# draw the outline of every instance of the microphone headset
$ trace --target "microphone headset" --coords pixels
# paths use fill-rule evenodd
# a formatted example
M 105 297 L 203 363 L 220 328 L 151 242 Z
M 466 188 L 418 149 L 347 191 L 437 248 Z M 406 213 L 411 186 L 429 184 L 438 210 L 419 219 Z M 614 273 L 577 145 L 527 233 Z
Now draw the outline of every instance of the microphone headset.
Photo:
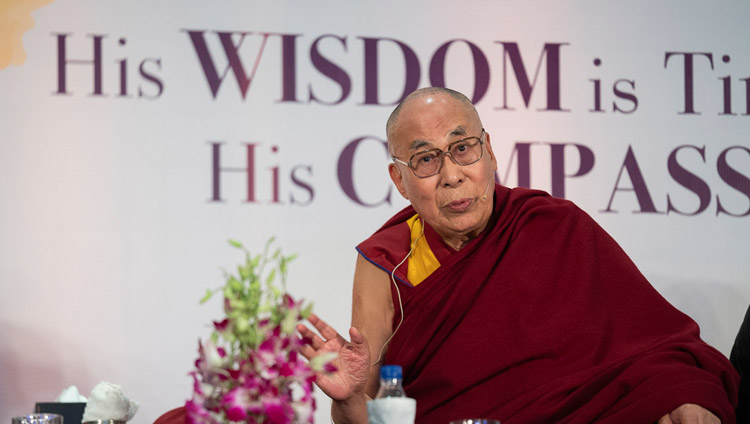
M 482 200 L 486 200 L 487 198 L 488 191 L 491 184 L 494 180 L 494 173 L 493 176 L 489 179 L 483 194 L 482 199 Z
M 424 221 L 422 220 L 421 232 L 411 245 L 410 251 L 407 254 L 393 269 L 390 274 L 391 280 L 396 290 L 399 303 L 400 314 L 400 321 L 391 335 L 382 346 L 378 358 L 370 364 L 372 366 L 377 364 L 382 360 L 384 352 L 386 348 L 404 321 L 404 313 L 402 300 L 399 287 L 395 279 L 395 272 L 410 256 L 413 252 L 419 239 L 424 236 Z

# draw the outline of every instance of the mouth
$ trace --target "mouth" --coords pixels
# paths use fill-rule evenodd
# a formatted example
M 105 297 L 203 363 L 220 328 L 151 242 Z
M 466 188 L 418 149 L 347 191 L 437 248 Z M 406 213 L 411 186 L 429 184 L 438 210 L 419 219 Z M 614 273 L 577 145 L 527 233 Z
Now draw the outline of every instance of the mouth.
M 450 202 L 445 205 L 445 208 L 452 212 L 462 212 L 468 209 L 472 205 L 473 201 L 469 198 L 464 198 Z

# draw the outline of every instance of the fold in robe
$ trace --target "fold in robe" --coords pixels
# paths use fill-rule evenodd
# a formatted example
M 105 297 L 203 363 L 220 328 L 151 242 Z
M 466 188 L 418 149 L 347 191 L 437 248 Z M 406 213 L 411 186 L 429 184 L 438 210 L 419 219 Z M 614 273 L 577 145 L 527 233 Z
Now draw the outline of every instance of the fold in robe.
M 447 423 L 454 418 L 493 417 L 504 423 L 652 423 L 684 403 L 697 403 L 715 414 L 725 423 L 733 423 L 739 377 L 725 356 L 701 340 L 697 324 L 659 295 L 615 241 L 585 213 L 568 201 L 535 190 L 506 188 L 496 185 L 493 216 L 484 232 L 458 252 L 450 249 L 428 225 L 424 235 L 442 265 L 418 285 L 409 285 L 405 269 L 397 270 L 405 320 L 388 347 L 384 363 L 403 366 L 405 393 L 417 400 L 417 424 Z M 409 251 L 409 234 L 405 221 L 414 215 L 413 207 L 406 207 L 357 248 L 364 257 L 389 273 Z M 395 309 L 394 328 L 401 318 L 396 291 L 392 288 Z

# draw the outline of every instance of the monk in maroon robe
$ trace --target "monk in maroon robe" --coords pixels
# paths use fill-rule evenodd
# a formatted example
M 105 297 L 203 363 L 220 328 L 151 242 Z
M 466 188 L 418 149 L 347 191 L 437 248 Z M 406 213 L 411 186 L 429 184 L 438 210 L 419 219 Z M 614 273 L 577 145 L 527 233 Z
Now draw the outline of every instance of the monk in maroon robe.
M 380 364 L 402 365 L 406 393 L 417 400 L 417 424 L 429 424 L 479 416 L 500 419 L 502 423 L 733 423 L 739 377 L 725 357 L 700 339 L 698 326 L 659 295 L 607 233 L 572 203 L 535 190 L 509 189 L 493 183 L 497 165 L 488 137 L 472 104 L 462 95 L 447 89 L 429 88 L 412 93 L 393 111 L 386 130 L 394 163 L 389 166 L 392 181 L 411 204 L 360 245 L 354 281 L 352 329 L 349 342 L 317 317 L 310 318 L 320 335 L 301 325 L 300 333 L 312 341 L 302 352 L 309 359 L 323 352 L 338 351 L 337 373 L 319 376 L 318 386 L 333 399 L 332 414 L 336 423 L 367 423 L 366 401 L 376 394 Z

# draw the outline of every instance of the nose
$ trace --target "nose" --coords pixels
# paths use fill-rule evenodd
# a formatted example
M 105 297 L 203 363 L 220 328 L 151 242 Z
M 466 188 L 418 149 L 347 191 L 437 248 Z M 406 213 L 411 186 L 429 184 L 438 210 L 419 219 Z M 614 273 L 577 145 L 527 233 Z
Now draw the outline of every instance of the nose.
M 457 164 L 450 153 L 451 152 L 442 152 L 442 165 L 439 173 L 441 180 L 441 185 L 448 187 L 456 187 L 460 185 L 465 177 L 463 173 L 463 167 Z M 447 155 L 451 160 L 445 160 Z
M 451 152 L 449 151 L 443 151 L 445 152 L 441 152 L 442 157 L 441 159 L 444 163 L 446 155 L 454 164 L 458 164 L 458 163 L 454 158 Z

